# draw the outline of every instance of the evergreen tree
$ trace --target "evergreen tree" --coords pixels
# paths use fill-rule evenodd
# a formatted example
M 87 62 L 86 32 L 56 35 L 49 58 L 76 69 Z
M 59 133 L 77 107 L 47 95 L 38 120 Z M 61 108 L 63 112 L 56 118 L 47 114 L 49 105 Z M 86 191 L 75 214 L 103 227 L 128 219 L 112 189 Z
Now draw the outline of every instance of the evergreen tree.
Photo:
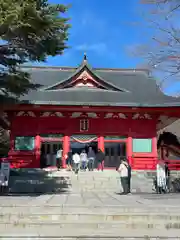
M 21 65 L 27 62 L 45 61 L 48 56 L 62 55 L 64 49 L 67 48 L 66 42 L 68 38 L 68 30 L 70 26 L 66 17 L 62 17 L 69 7 L 61 4 L 52 5 L 46 0 L 0 0 L 0 35 L 1 39 L 0 44 L 0 100 L 1 104 L 7 102 L 8 99 L 18 99 L 19 96 L 28 92 L 28 90 L 36 88 L 38 86 L 31 83 L 29 73 L 21 70 Z

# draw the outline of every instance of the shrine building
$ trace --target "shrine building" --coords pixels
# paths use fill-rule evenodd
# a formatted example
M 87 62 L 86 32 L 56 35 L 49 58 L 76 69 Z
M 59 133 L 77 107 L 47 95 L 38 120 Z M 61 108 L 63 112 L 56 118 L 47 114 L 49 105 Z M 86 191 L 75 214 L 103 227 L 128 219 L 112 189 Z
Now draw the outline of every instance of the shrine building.
M 30 90 L 27 95 L 22 96 L 18 104 L 10 105 L 5 109 L 6 117 L 10 123 L 10 128 L 11 148 L 9 152 L 9 158 L 13 167 L 32 168 L 39 168 L 42 164 L 42 157 L 47 154 L 54 155 L 60 148 L 63 149 L 63 168 L 66 165 L 64 156 L 71 148 L 74 153 L 92 146 L 95 152 L 99 148 L 103 150 L 105 154 L 105 168 L 115 168 L 121 157 L 127 157 L 133 169 L 154 169 L 156 161 L 158 157 L 157 144 L 157 132 L 178 119 L 180 116 L 180 98 L 171 97 L 164 94 L 157 85 L 155 80 L 151 75 L 149 71 L 142 69 L 125 69 L 93 68 L 88 64 L 87 57 L 85 56 L 79 67 L 24 67 L 25 71 L 30 72 L 32 82 L 40 86 L 35 90 Z

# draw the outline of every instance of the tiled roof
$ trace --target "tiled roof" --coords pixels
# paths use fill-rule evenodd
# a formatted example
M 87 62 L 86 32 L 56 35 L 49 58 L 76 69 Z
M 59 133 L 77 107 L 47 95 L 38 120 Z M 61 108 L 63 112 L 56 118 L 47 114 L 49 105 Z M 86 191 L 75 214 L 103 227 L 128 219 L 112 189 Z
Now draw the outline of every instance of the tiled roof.
M 32 83 L 33 82 L 41 85 L 41 87 L 35 91 L 31 91 L 20 99 L 25 103 L 42 104 L 71 105 L 82 105 L 117 106 L 133 106 L 138 107 L 144 106 L 151 107 L 158 106 L 156 107 L 167 106 L 180 106 L 180 98 L 170 97 L 163 94 L 157 85 L 155 79 L 150 76 L 148 71 L 141 69 L 106 69 L 90 68 L 86 61 L 79 68 L 57 67 L 27 67 L 24 69 L 31 74 Z M 117 91 L 89 88 L 69 88 L 54 90 L 45 90 L 50 86 L 67 81 L 75 74 L 83 68 L 86 68 L 106 83 L 116 87 L 118 89 L 123 89 L 123 91 Z

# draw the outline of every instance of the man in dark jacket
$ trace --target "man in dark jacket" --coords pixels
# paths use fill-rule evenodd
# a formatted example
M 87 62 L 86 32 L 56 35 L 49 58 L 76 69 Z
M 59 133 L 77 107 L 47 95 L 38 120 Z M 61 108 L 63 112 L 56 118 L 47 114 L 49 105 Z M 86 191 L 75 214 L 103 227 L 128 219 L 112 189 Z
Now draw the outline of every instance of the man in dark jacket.
M 96 156 L 97 161 L 98 165 L 98 172 L 99 170 L 103 171 L 104 169 L 104 163 L 105 155 L 100 148 L 99 150 L 98 148 L 98 152 Z
M 94 169 L 94 165 L 95 157 L 96 157 L 95 153 L 92 148 L 93 147 L 89 147 L 88 156 L 87 154 L 88 160 L 88 167 L 89 171 L 93 171 Z
M 67 165 L 67 170 L 72 171 L 72 161 L 73 163 L 72 158 L 73 154 L 72 156 L 72 150 L 70 150 L 67 155 L 66 163 Z

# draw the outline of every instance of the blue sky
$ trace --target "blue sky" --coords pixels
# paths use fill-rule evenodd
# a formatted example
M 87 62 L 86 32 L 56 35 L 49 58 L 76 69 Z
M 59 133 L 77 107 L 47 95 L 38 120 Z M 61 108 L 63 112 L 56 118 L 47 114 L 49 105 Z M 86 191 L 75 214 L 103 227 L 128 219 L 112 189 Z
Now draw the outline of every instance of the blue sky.
M 72 6 L 66 15 L 71 18 L 70 23 L 73 25 L 69 32 L 70 34 L 68 44 L 70 48 L 65 51 L 64 55 L 55 57 L 49 57 L 45 65 L 58 66 L 76 66 L 80 64 L 82 60 L 84 51 L 85 53 L 86 51 L 89 63 L 94 67 L 125 68 L 130 68 L 142 66 L 144 62 L 144 59 L 133 56 L 132 52 L 137 45 L 147 41 L 148 37 L 148 30 L 135 23 L 144 21 L 142 16 L 143 6 L 139 4 L 140 0 L 115 0 L 111 1 L 107 0 L 64 0 L 59 2 L 58 0 L 50 0 L 51 3 L 56 3 L 71 4 Z M 165 93 L 173 94 L 175 90 L 180 91 L 180 84 L 172 85 L 170 89 L 169 85 Z
M 88 60 L 93 67 L 113 67 L 117 68 L 136 67 L 140 60 L 132 57 L 128 52 L 128 47 L 140 41 L 141 35 L 133 25 L 133 22 L 137 21 L 138 16 L 137 12 L 138 0 L 129 0 L 125 1 L 121 0 L 113 0 L 111 5 L 109 0 L 64 0 L 60 3 L 67 4 L 73 4 L 67 14 L 71 19 L 72 28 L 70 30 L 70 34 L 68 44 L 70 47 L 63 56 L 59 56 L 54 58 L 49 58 L 46 64 L 50 65 L 77 66 L 82 61 L 83 53 L 87 52 Z M 54 0 L 49 1 L 53 3 L 57 3 L 60 1 Z

